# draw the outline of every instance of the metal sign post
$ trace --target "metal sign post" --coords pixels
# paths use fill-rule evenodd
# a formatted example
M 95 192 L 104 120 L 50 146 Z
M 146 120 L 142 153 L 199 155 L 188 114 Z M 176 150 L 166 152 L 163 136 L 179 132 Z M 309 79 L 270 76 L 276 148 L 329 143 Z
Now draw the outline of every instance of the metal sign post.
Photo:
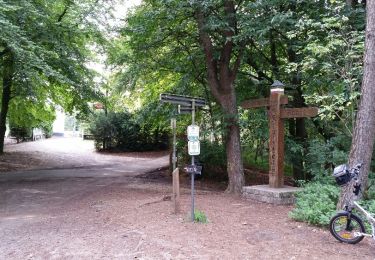
M 171 125 L 173 137 L 173 144 L 172 161 L 172 170 L 173 172 L 176 168 L 177 159 L 176 154 L 176 118 L 172 118 L 171 121 Z
M 191 195 L 192 199 L 191 212 L 191 219 L 194 223 L 195 217 L 195 206 L 194 195 L 195 191 L 194 182 L 196 174 L 201 174 L 202 166 L 195 166 L 195 156 L 200 154 L 199 128 L 195 123 L 195 109 L 198 107 L 202 107 L 206 105 L 205 99 L 200 98 L 176 95 L 164 93 L 160 95 L 160 101 L 165 103 L 169 103 L 179 105 L 178 110 L 180 114 L 191 113 L 192 115 L 192 124 L 188 128 L 188 137 L 189 141 L 188 146 L 188 153 L 192 156 L 191 161 L 191 165 L 189 165 L 185 168 L 187 172 L 191 174 Z M 176 165 L 175 164 L 175 132 L 176 124 L 173 118 L 171 122 L 174 136 L 173 141 L 174 145 L 173 150 L 173 168 L 175 169 Z
M 191 198 L 192 202 L 191 209 L 191 219 L 193 223 L 195 220 L 195 207 L 194 202 L 195 204 L 194 197 L 194 187 L 195 173 L 194 170 L 191 174 Z M 193 100 L 192 103 L 192 125 L 195 125 L 195 100 Z M 195 158 L 193 154 L 191 160 L 191 164 L 194 168 L 195 162 Z

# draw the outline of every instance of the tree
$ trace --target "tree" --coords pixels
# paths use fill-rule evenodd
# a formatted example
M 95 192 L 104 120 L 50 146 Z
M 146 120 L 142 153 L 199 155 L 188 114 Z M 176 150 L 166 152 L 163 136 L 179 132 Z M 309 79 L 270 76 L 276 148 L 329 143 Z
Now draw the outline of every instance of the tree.
M 224 113 L 226 131 L 225 134 L 225 142 L 227 158 L 227 169 L 229 180 L 227 191 L 228 192 L 241 194 L 244 182 L 243 165 L 241 155 L 240 130 L 238 120 L 237 98 L 235 88 L 235 81 L 240 66 L 244 45 L 234 43 L 234 38 L 238 33 L 236 10 L 235 1 L 223 1 L 220 7 L 213 5 L 208 7 L 198 3 L 195 8 L 195 12 L 198 27 L 200 42 L 205 55 L 208 82 L 211 92 L 215 99 L 220 105 Z M 221 22 L 226 25 L 219 29 L 219 34 L 213 27 L 212 18 L 220 19 L 213 15 L 213 8 L 217 12 L 222 13 Z
M 101 33 L 98 29 L 101 17 L 98 13 L 98 0 L 87 0 L 78 2 L 69 0 L 61 0 L 52 2 L 44 0 L 18 1 L 0 0 L 0 63 L 2 82 L 2 91 L 0 121 L 0 153 L 3 153 L 4 137 L 6 129 L 6 120 L 11 102 L 14 97 L 30 100 L 36 103 L 52 102 L 63 106 L 66 110 L 71 112 L 74 108 L 78 108 L 82 111 L 88 110 L 86 102 L 95 95 L 92 86 L 93 73 L 87 69 L 85 65 L 90 58 L 91 52 L 87 47 L 103 40 Z
M 168 90 L 177 93 L 193 95 L 203 95 L 209 100 L 214 99 L 222 110 L 225 132 L 224 136 L 228 161 L 227 165 L 229 179 L 228 192 L 241 193 L 244 182 L 241 155 L 235 82 L 241 59 L 241 50 L 245 47 L 241 45 L 235 39 L 239 31 L 236 11 L 241 7 L 236 7 L 235 1 L 165 1 L 144 1 L 127 20 L 127 24 L 122 31 L 123 35 L 122 42 L 123 55 L 117 55 L 117 63 L 124 67 L 121 79 L 127 79 L 130 85 L 143 89 L 142 95 L 147 95 L 149 101 L 152 96 L 157 97 L 162 90 Z
M 375 93 L 375 51 L 375 1 L 368 1 L 366 7 L 366 16 L 367 14 L 366 25 L 365 54 L 364 59 L 364 72 L 361 91 L 360 105 L 358 109 L 352 143 L 349 158 L 349 166 L 352 167 L 358 163 L 364 163 L 363 167 L 361 171 L 360 182 L 363 188 L 365 188 L 367 184 L 373 151 L 375 136 L 375 105 L 374 101 Z M 346 199 L 353 196 L 352 187 L 349 186 L 342 191 L 338 205 L 341 209 Z
M 314 169 L 326 174 L 332 165 L 342 162 L 349 147 L 349 140 L 353 122 L 352 118 L 357 106 L 358 91 L 362 76 L 362 68 L 364 14 L 362 4 L 356 4 L 353 10 L 347 8 L 346 3 L 341 1 L 293 1 L 281 0 L 259 1 L 215 1 L 145 0 L 127 19 L 121 31 L 121 38 L 115 43 L 112 60 L 117 66 L 119 85 L 132 93 L 129 101 L 141 99 L 143 104 L 156 102 L 161 92 L 203 96 L 208 99 L 213 111 L 209 120 L 212 128 L 220 129 L 217 140 L 227 145 L 226 153 L 231 151 L 234 142 L 228 138 L 237 136 L 238 117 L 240 118 L 242 143 L 250 153 L 254 153 L 256 158 L 262 148 L 266 154 L 267 128 L 266 124 L 261 124 L 263 128 L 255 132 L 249 131 L 245 132 L 247 127 L 253 129 L 256 113 L 237 111 L 238 104 L 245 99 L 267 97 L 273 80 L 278 79 L 285 83 L 291 107 L 303 107 L 309 105 L 319 106 L 321 110 L 319 119 L 314 120 L 293 119 L 288 121 L 287 142 L 287 162 L 293 166 L 294 180 L 313 178 L 312 170 L 306 167 L 307 163 L 314 163 Z M 235 190 L 240 193 L 242 165 L 240 159 L 228 154 L 228 161 L 236 161 L 237 169 L 228 171 L 230 181 L 228 191 Z M 336 151 L 329 153 L 330 157 L 323 156 L 319 161 L 313 159 L 319 150 L 317 145 Z M 236 155 L 240 155 L 239 146 L 232 150 Z M 160 106 L 154 106 L 153 112 L 161 111 Z M 314 143 L 314 152 L 310 151 L 310 143 Z M 233 180 L 233 176 L 238 176 L 239 181 Z M 266 118 L 263 111 L 259 116 Z M 253 139 L 248 135 L 257 135 Z

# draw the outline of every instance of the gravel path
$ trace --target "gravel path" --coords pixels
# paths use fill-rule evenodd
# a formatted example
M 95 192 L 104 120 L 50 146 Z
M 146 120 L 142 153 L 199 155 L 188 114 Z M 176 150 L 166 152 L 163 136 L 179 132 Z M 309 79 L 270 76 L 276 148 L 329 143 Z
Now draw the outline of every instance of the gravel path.
M 75 139 L 54 139 L 6 146 L 7 155 L 0 157 L 5 169 L 9 163 L 3 162 L 7 158 L 17 159 L 19 154 L 23 156 L 15 166 L 0 174 L 0 259 L 346 259 L 375 259 L 375 244 L 369 240 L 365 240 L 355 246 L 338 243 L 326 230 L 293 221 L 287 217 L 291 207 L 269 205 L 228 195 L 218 190 L 198 189 L 196 196 L 196 206 L 207 215 L 209 222 L 205 224 L 193 223 L 189 222 L 190 196 L 186 178 L 182 178 L 182 213 L 177 215 L 172 214 L 172 204 L 169 198 L 171 191 L 169 175 L 162 171 L 147 173 L 150 169 L 161 167 L 168 163 L 168 157 L 160 153 L 134 154 L 125 154 L 121 156 L 103 155 L 95 153 L 92 148 L 92 143 Z M 34 158 L 36 153 L 40 158 Z

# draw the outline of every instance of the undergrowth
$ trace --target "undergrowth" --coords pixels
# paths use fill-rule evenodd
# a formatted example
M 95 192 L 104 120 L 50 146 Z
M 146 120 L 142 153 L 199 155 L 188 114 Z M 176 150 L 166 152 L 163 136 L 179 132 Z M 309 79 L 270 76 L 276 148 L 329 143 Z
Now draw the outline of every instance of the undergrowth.
M 204 212 L 199 210 L 195 210 L 194 213 L 194 222 L 203 223 L 208 223 L 208 221 L 207 217 Z

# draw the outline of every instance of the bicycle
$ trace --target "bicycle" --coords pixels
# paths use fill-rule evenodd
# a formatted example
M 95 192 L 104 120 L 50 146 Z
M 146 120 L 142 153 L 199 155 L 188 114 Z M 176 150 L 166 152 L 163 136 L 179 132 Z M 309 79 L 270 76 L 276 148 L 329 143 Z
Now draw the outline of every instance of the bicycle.
M 350 244 L 355 244 L 361 241 L 365 237 L 372 237 L 375 241 L 375 220 L 374 216 L 363 208 L 355 201 L 361 189 L 361 185 L 358 180 L 358 177 L 362 163 L 355 165 L 350 171 L 347 165 L 343 165 L 337 166 L 334 170 L 333 177 L 335 177 L 337 184 L 341 186 L 348 185 L 353 185 L 353 192 L 355 196 L 352 198 L 347 200 L 344 205 L 344 209 L 331 218 L 329 228 L 332 235 L 339 241 Z M 359 216 L 352 212 L 356 208 L 366 219 L 370 223 L 372 230 L 372 234 L 366 233 L 364 222 Z

